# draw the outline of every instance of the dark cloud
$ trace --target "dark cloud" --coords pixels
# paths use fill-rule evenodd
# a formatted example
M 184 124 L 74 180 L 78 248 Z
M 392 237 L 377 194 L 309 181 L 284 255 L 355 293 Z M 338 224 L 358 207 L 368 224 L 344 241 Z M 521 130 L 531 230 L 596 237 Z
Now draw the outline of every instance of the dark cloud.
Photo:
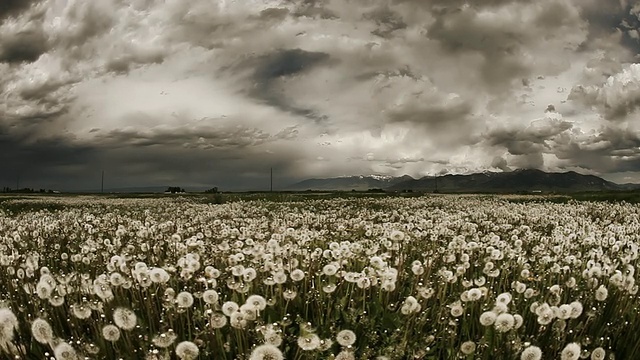
M 296 171 L 295 165 L 300 154 L 276 147 L 270 153 L 255 145 L 279 138 L 295 138 L 296 129 L 285 129 L 272 136 L 253 129 L 236 129 L 229 127 L 226 131 L 212 132 L 178 129 L 174 131 L 159 131 L 147 134 L 136 134 L 132 131 L 118 131 L 110 132 L 89 143 L 80 141 L 71 136 L 55 136 L 33 140 L 34 133 L 17 134 L 5 127 L 0 127 L 0 160 L 3 169 L 0 173 L 0 187 L 15 187 L 18 176 L 21 187 L 67 190 L 89 189 L 98 190 L 100 186 L 100 174 L 104 169 L 107 188 L 151 185 L 193 187 L 203 188 L 217 186 L 224 190 L 269 189 L 269 168 L 273 167 L 276 188 L 291 184 Z
M 372 33 L 372 34 L 385 38 L 391 37 L 394 31 L 407 28 L 407 24 L 403 20 L 402 16 L 398 13 L 393 11 L 389 6 L 382 6 L 368 12 L 363 15 L 364 19 L 372 21 L 376 24 L 377 28 Z
M 555 149 L 555 155 L 569 166 L 595 170 L 602 173 L 633 171 L 640 171 L 640 133 L 634 130 L 626 128 L 608 126 L 589 136 L 582 136 L 575 138 L 566 137 Z
M 331 63 L 331 58 L 329 54 L 321 52 L 311 52 L 300 49 L 283 49 L 257 57 L 248 61 L 240 66 L 244 67 L 254 68 L 251 81 L 254 85 L 253 89 L 250 91 L 250 95 L 282 110 L 318 120 L 323 120 L 322 116 L 315 113 L 313 109 L 305 108 L 295 104 L 282 93 L 286 82 L 291 80 L 297 76 L 301 76 L 317 67 Z
M 64 30 L 59 33 L 52 41 L 56 46 L 73 51 L 69 54 L 78 57 L 96 55 L 91 53 L 88 54 L 84 52 L 82 46 L 86 44 L 91 40 L 104 34 L 110 30 L 116 21 L 114 17 L 113 8 L 110 7 L 107 2 L 102 3 L 98 2 L 87 2 L 77 6 L 71 6 L 66 14 L 61 26 Z
M 262 10 L 259 15 L 259 19 L 270 22 L 280 22 L 284 20 L 289 14 L 289 10 L 285 8 L 267 8 L 269 9 Z
M 491 163 L 491 167 L 499 169 L 505 172 L 508 172 L 512 170 L 512 169 L 508 167 L 508 163 L 507 160 L 500 156 L 495 156 L 497 157 L 494 157 Z
M 582 4 L 583 10 L 583 16 L 588 20 L 589 26 L 589 35 L 587 41 L 581 45 L 584 50 L 594 46 L 599 46 L 599 39 L 605 37 L 615 39 L 622 45 L 630 51 L 629 59 L 640 53 L 640 43 L 630 30 L 637 30 L 640 26 L 640 20 L 633 12 L 633 2 L 619 1 L 586 1 Z M 621 36 L 613 38 L 609 35 L 617 33 Z
M 137 65 L 155 64 L 159 64 L 163 62 L 166 55 L 159 50 L 156 51 L 132 53 L 130 54 L 121 54 L 114 58 L 109 60 L 106 65 L 106 70 L 119 74 L 125 74 L 129 72 L 131 68 Z
M 32 5 L 40 2 L 40 0 L 2 0 L 0 3 L 0 20 L 1 20 L 9 16 L 17 16 L 22 12 L 29 9 Z
M 457 126 L 468 121 L 468 117 L 472 109 L 469 103 L 462 100 L 455 100 L 448 103 L 444 103 L 430 99 L 424 101 L 418 97 L 415 100 L 397 107 L 393 108 L 388 111 L 388 119 L 392 122 L 404 122 L 409 123 L 414 126 L 421 126 L 431 130 L 446 129 Z
M 63 185 L 63 181 L 55 179 L 63 174 L 69 180 L 80 176 L 77 170 L 91 163 L 97 154 L 96 150 L 86 146 L 74 145 L 71 138 L 56 135 L 46 138 L 32 139 L 33 134 L 21 128 L 22 133 L 18 133 L 5 127 L 0 126 L 0 162 L 2 166 L 0 173 L 0 186 L 15 188 L 16 180 L 20 178 L 21 187 L 33 187 L 37 189 L 42 187 L 59 188 Z M 79 184 L 75 183 L 70 188 Z
M 474 52 L 480 54 L 484 57 L 484 62 L 482 73 L 485 80 L 489 83 L 497 86 L 509 82 L 514 78 L 522 78 L 530 75 L 527 66 L 522 60 L 521 45 L 524 41 L 525 34 L 520 33 L 506 22 L 503 26 L 480 21 L 477 17 L 477 12 L 468 7 L 464 9 L 444 9 L 436 13 L 436 21 L 428 28 L 427 36 L 431 39 L 438 41 L 442 47 L 450 52 L 462 55 L 466 52 Z
M 14 63 L 27 62 L 32 62 L 36 60 L 49 49 L 48 40 L 46 36 L 41 29 L 33 29 L 19 32 L 15 34 L 0 34 L 0 62 Z
M 554 153 L 557 141 L 559 136 L 566 131 L 572 128 L 572 124 L 570 122 L 547 118 L 545 119 L 534 121 L 529 126 L 520 128 L 519 127 L 494 129 L 485 135 L 485 141 L 487 145 L 494 147 L 506 149 L 510 155 L 514 156 L 508 165 L 517 168 L 541 168 L 544 166 L 543 153 Z M 499 163 L 496 165 L 507 166 Z
M 504 92 L 523 79 L 540 74 L 555 74 L 569 66 L 568 62 L 561 62 L 555 57 L 546 58 L 545 45 L 554 42 L 560 43 L 566 48 L 573 46 L 572 37 L 579 38 L 584 25 L 577 9 L 565 1 L 548 0 L 543 5 L 520 3 L 516 1 L 496 1 L 476 7 L 465 2 L 461 7 L 446 1 L 447 6 L 431 6 L 431 13 L 435 20 L 427 28 L 427 37 L 439 43 L 441 47 L 454 56 L 481 56 L 480 76 L 489 89 L 499 92 Z M 538 52 L 536 62 L 531 61 L 532 52 Z
M 286 132 L 281 132 L 275 137 L 258 129 L 232 125 L 222 126 L 208 126 L 200 124 L 199 126 L 185 127 L 173 129 L 151 129 L 146 131 L 117 129 L 97 136 L 98 142 L 116 143 L 128 146 L 144 147 L 159 146 L 181 146 L 185 148 L 214 149 L 244 148 L 264 144 L 275 139 L 286 138 Z M 215 123 L 216 119 L 204 119 L 199 122 L 211 122 Z
M 323 19 L 336 19 L 339 17 L 335 12 L 328 8 L 328 0 L 288 0 L 288 2 L 296 4 L 295 9 L 292 13 L 293 16 L 298 17 L 303 17 Z
M 333 1 L 329 0 L 231 1 L 212 3 L 208 0 L 178 1 L 0 1 L 0 160 L 7 171 L 0 171 L 0 185 L 13 185 L 16 173 L 35 187 L 82 187 L 99 182 L 100 170 L 106 170 L 109 186 L 160 184 L 256 188 L 268 183 L 268 167 L 284 179 L 372 173 L 423 175 L 446 170 L 458 172 L 519 168 L 582 169 L 601 173 L 638 170 L 639 141 L 632 125 L 640 107 L 640 68 L 631 64 L 637 54 L 640 21 L 630 1 L 570 0 L 449 0 Z

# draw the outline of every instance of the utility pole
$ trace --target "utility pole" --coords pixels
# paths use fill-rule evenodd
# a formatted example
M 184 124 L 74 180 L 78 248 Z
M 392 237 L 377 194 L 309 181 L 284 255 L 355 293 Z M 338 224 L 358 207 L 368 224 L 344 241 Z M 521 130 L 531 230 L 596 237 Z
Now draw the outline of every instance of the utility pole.
M 16 182 L 16 191 L 19 191 L 20 187 L 19 189 L 20 178 L 20 174 L 18 172 Z
M 101 193 L 104 193 L 104 170 L 102 170 L 101 179 Z
M 273 192 L 273 168 L 270 168 L 270 192 Z
M 438 180 L 438 176 L 436 173 L 435 178 L 435 191 L 437 194 L 438 190 L 438 185 L 437 178 Z

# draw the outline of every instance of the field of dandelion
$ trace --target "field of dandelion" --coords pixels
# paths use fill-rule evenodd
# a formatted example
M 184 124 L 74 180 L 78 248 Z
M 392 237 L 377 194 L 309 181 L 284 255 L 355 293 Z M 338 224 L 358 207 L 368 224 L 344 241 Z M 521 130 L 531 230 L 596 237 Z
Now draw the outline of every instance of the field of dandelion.
M 640 305 L 635 277 L 640 241 L 640 207 L 628 203 L 578 202 L 555 203 L 535 198 L 516 201 L 505 197 L 443 195 L 405 198 L 400 197 L 315 199 L 292 201 L 235 201 L 224 204 L 204 204 L 189 198 L 110 199 L 100 196 L 10 199 L 0 202 L 0 358 L 31 359 L 527 359 L 640 359 Z

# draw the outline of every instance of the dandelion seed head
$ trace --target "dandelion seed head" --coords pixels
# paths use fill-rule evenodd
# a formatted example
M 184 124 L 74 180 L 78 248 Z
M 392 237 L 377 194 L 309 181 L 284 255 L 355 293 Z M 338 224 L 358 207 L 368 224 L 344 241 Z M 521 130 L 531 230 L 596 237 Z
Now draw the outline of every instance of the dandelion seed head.
M 302 336 L 298 337 L 297 342 L 298 345 L 302 350 L 307 351 L 312 351 L 318 349 L 321 341 L 317 334 L 311 333 L 304 336 Z
M 135 313 L 130 309 L 122 307 L 119 307 L 114 310 L 113 315 L 113 320 L 116 326 L 117 326 L 121 329 L 126 330 L 132 330 L 136 326 L 137 322 L 137 317 Z
M 199 354 L 199 350 L 198 346 L 194 343 L 190 341 L 182 341 L 176 345 L 176 349 L 175 350 L 176 356 L 182 360 L 192 360 L 197 358 Z
M 239 306 L 236 302 L 230 301 L 226 301 L 222 306 L 222 311 L 226 316 L 230 317 L 231 315 L 239 310 Z
M 531 345 L 526 348 L 523 351 L 520 358 L 522 360 L 540 360 L 542 357 L 542 352 L 540 348 L 534 345 Z
M 346 329 L 345 330 L 341 330 L 337 335 L 336 337 L 336 341 L 342 346 L 350 346 L 354 344 L 356 340 L 356 335 L 353 331 Z
M 490 311 L 486 311 L 481 314 L 479 320 L 482 326 L 490 326 L 494 324 L 496 320 L 497 316 L 495 312 Z
M 181 291 L 183 292 L 178 293 L 175 300 L 178 307 L 183 308 L 188 308 L 192 306 L 194 302 L 194 300 L 193 296 L 190 292 L 186 291 Z
M 580 346 L 579 344 L 574 342 L 575 343 L 570 343 L 565 346 L 561 353 L 561 360 L 578 360 L 580 356 L 581 350 Z
M 355 356 L 353 352 L 348 350 L 342 350 L 342 351 L 338 353 L 335 357 L 335 360 L 355 360 Z
M 109 325 L 105 325 L 102 329 L 102 335 L 104 339 L 110 342 L 115 342 L 119 340 L 120 338 L 121 333 L 119 328 L 118 327 L 114 325 L 108 324 Z
M 36 341 L 43 344 L 47 344 L 53 340 L 53 330 L 50 324 L 46 320 L 41 318 L 38 318 L 33 321 L 31 325 L 31 329 L 32 335 Z
M 472 354 L 475 352 L 476 348 L 476 343 L 472 341 L 466 341 L 461 344 L 460 350 L 463 354 L 468 355 Z
M 53 351 L 55 356 L 56 360 L 77 360 L 77 354 L 74 348 L 69 344 L 65 342 L 62 342 L 55 346 L 55 347 Z
M 596 347 L 591 353 L 591 357 L 590 355 L 591 360 L 604 360 L 606 356 L 606 351 L 601 347 Z
M 283 354 L 279 348 L 271 344 L 264 344 L 258 346 L 254 348 L 250 355 L 249 360 L 283 360 L 284 358 Z
M 160 348 L 166 348 L 172 345 L 177 338 L 177 335 L 172 331 L 168 331 L 157 335 L 153 337 L 152 342 L 154 345 Z

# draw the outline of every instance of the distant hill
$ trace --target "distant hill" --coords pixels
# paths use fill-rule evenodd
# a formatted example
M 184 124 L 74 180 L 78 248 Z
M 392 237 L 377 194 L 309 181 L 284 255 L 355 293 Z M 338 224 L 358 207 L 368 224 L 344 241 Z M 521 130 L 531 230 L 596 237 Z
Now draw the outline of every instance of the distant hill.
M 583 175 L 572 171 L 560 173 L 548 173 L 540 170 L 530 169 L 523 169 L 510 172 L 487 172 L 464 175 L 445 175 L 436 177 L 428 176 L 416 179 L 409 176 L 395 177 L 367 176 L 356 176 L 320 179 L 308 179 L 292 185 L 286 190 L 327 190 L 348 191 L 353 189 L 359 191 L 377 188 L 393 191 L 424 191 L 431 192 L 435 191 L 456 193 L 471 192 L 513 193 L 518 192 L 571 192 L 625 190 L 640 189 L 640 184 L 626 184 L 620 185 L 593 175 Z
M 312 179 L 308 179 L 288 186 L 286 190 L 300 191 L 311 190 L 334 191 L 352 191 L 350 190 L 365 191 L 371 189 L 387 189 L 394 185 L 414 180 L 416 180 L 407 175 L 401 177 L 397 177 L 373 175 L 367 176 L 353 176 L 332 178 Z

